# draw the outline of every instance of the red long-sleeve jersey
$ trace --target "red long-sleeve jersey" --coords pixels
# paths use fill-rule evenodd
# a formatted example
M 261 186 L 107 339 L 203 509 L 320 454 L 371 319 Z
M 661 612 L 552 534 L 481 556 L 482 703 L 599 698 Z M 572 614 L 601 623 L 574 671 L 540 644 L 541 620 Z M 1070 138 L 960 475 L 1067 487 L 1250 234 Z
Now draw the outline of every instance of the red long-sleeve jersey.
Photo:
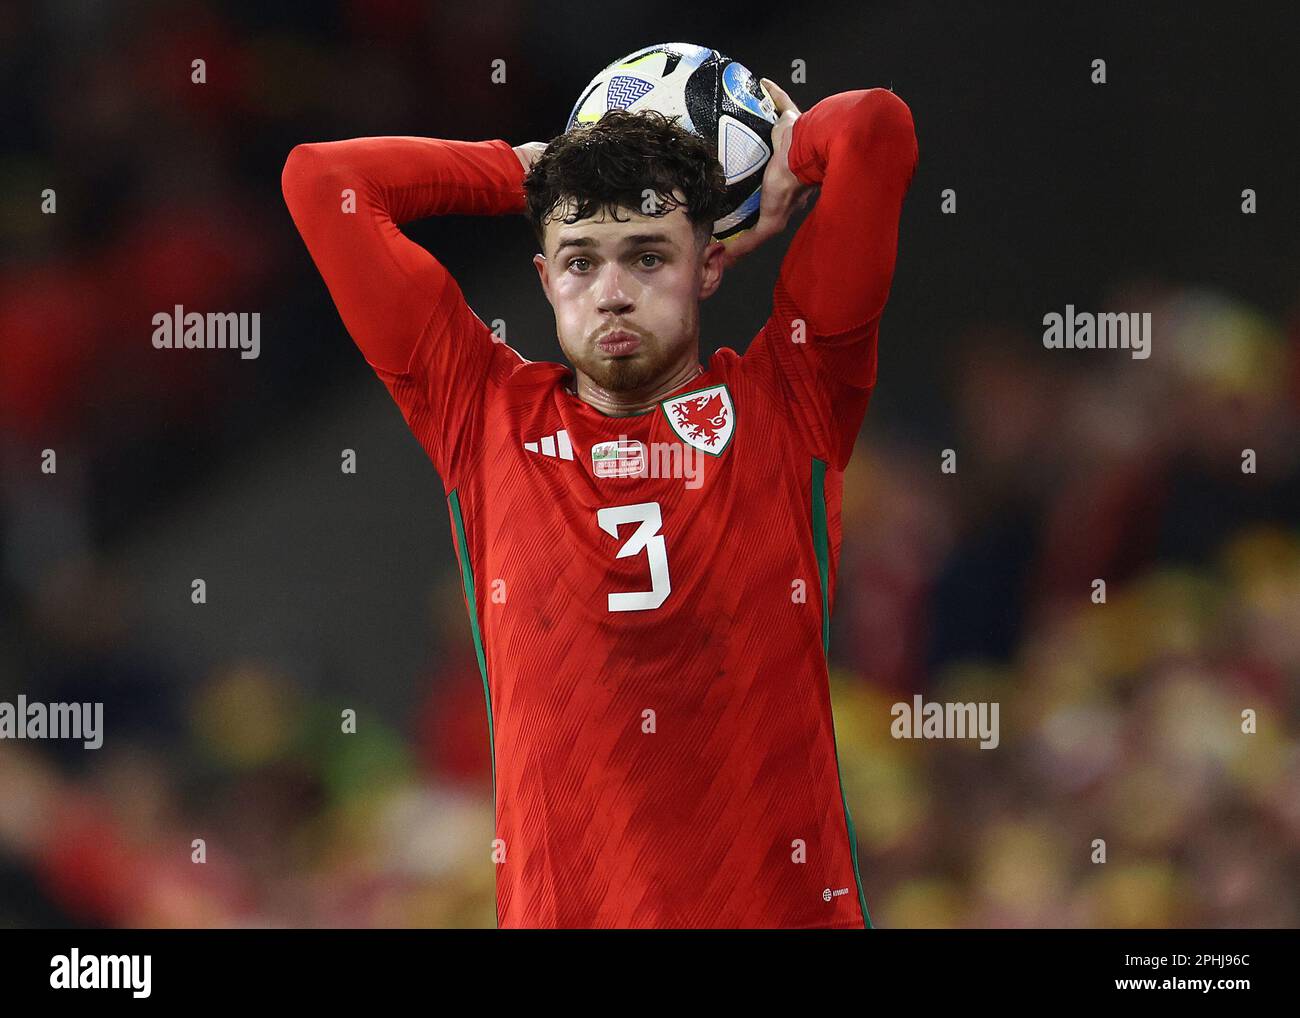
M 522 213 L 524 172 L 508 142 L 382 137 L 297 146 L 284 166 L 283 191 L 291 213 L 355 343 L 388 390 L 443 481 L 485 694 L 493 765 L 498 924 L 502 927 L 869 927 L 851 817 L 842 790 L 828 686 L 827 651 L 839 549 L 842 478 L 876 379 L 878 328 L 894 269 L 900 211 L 918 156 L 910 111 L 893 93 L 875 88 L 825 97 L 795 121 L 789 157 L 792 172 L 821 193 L 792 240 L 774 288 L 772 315 L 742 355 L 725 346 L 710 358 L 706 371 L 641 416 L 609 417 L 573 395 L 573 370 L 558 363 L 530 362 L 493 337 L 442 264 L 399 232 L 399 224 L 431 215 Z M 681 475 L 698 455 L 698 483 Z

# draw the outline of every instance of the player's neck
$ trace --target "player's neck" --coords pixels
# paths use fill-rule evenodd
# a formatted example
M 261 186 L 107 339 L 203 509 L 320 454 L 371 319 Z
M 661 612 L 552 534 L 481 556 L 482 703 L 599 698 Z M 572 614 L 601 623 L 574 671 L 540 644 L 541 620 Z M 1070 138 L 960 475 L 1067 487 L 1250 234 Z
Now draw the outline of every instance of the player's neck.
M 652 388 L 635 392 L 618 392 L 603 388 L 581 372 L 576 372 L 576 394 L 581 400 L 607 416 L 617 417 L 628 416 L 644 413 L 692 379 L 704 373 L 705 369 L 695 357 L 661 380 L 654 383 Z

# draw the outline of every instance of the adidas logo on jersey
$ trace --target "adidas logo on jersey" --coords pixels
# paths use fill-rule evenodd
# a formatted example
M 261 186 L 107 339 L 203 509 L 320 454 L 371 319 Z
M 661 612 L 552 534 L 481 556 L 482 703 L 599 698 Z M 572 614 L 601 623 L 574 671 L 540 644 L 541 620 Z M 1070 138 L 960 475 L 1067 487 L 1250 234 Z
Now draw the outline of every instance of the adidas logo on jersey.
M 543 436 L 539 442 L 524 442 L 524 448 L 529 451 L 550 457 L 557 457 L 564 460 L 573 460 L 574 456 L 572 446 L 566 429 L 560 429 L 556 434 Z

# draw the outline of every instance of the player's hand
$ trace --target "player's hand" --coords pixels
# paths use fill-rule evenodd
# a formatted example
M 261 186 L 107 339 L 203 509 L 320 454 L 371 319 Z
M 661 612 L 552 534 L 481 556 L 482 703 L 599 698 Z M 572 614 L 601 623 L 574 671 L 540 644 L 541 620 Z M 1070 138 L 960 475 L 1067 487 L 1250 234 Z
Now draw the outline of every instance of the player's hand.
M 788 95 L 772 81 L 761 77 L 760 82 L 774 102 L 779 117 L 772 130 L 773 153 L 765 169 L 761 185 L 760 212 L 756 226 L 725 244 L 724 266 L 729 268 L 739 259 L 768 239 L 784 231 L 792 214 L 806 205 L 815 188 L 800 181 L 790 169 L 788 159 L 794 123 L 801 114 Z
M 513 147 L 513 150 L 520 161 L 526 175 L 530 171 L 533 163 L 546 149 L 548 143 L 538 142 L 532 142 Z

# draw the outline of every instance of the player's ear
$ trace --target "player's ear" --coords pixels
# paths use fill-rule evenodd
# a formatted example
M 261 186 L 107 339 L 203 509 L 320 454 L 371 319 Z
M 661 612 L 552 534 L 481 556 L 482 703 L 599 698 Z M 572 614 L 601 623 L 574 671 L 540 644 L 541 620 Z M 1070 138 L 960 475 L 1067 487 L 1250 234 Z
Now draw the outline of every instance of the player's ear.
M 544 255 L 537 253 L 533 259 L 533 263 L 538 272 L 541 284 L 548 301 L 551 301 L 551 297 L 547 270 L 548 262 Z
M 710 239 L 702 251 L 701 282 L 699 297 L 700 301 L 706 299 L 716 292 L 720 285 L 723 276 L 725 245 L 719 241 Z

